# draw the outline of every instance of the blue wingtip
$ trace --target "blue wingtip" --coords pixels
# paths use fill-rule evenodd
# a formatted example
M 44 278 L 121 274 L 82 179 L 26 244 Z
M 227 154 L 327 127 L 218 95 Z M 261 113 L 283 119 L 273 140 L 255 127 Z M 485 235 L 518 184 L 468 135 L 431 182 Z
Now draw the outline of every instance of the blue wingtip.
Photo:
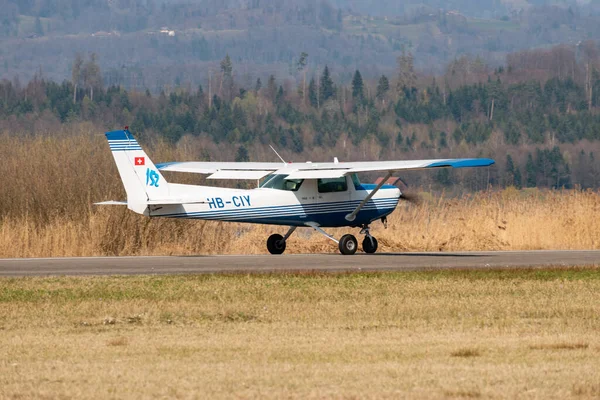
M 442 167 L 464 168 L 469 167 L 483 167 L 492 165 L 496 162 L 492 159 L 484 158 L 473 158 L 475 159 L 470 159 L 450 160 L 433 163 L 427 166 L 427 168 Z

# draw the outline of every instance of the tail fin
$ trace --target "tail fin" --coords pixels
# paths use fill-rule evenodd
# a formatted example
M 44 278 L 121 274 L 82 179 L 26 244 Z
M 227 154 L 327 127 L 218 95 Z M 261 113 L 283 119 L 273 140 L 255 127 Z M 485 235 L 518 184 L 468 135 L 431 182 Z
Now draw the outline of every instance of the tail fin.
M 124 130 L 112 131 L 105 134 L 107 139 L 127 195 L 127 200 L 128 208 L 136 212 L 144 214 L 149 201 L 169 198 L 169 185 L 162 175 L 126 127 Z

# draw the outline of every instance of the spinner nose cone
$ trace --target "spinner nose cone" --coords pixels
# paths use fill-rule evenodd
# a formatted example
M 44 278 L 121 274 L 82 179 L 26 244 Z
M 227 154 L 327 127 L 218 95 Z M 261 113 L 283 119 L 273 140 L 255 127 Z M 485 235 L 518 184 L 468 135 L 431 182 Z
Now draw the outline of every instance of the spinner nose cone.
M 393 191 L 393 196 L 399 201 L 402 195 L 402 193 L 399 188 L 395 187 Z

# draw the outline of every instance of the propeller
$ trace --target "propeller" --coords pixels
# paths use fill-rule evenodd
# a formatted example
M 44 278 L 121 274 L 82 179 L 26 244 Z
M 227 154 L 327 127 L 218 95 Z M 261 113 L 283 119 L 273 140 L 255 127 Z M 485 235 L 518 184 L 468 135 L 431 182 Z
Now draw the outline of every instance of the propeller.
M 421 204 L 423 200 L 420 196 L 419 194 L 415 193 L 408 192 L 407 190 L 401 190 L 400 200 L 407 201 L 407 202 L 412 204 L 417 205 Z M 394 185 L 396 185 L 400 182 L 404 187 L 404 188 L 408 189 L 408 184 L 401 179 L 403 178 L 398 177 L 396 181 L 395 180 Z
M 401 200 L 406 201 L 412 204 L 417 205 L 421 204 L 422 202 L 422 198 L 416 193 L 411 193 L 401 192 L 400 199 Z

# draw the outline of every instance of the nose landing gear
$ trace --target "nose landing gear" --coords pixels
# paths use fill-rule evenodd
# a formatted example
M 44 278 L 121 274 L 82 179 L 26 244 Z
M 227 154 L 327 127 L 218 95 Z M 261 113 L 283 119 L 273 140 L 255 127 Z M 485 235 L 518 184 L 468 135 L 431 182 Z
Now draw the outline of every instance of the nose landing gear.
M 378 247 L 378 243 L 377 239 L 370 234 L 369 226 L 367 225 L 363 225 L 362 230 L 361 228 L 360 234 L 364 234 L 365 238 L 363 239 L 362 246 L 364 252 L 370 254 L 372 254 L 376 252 Z

